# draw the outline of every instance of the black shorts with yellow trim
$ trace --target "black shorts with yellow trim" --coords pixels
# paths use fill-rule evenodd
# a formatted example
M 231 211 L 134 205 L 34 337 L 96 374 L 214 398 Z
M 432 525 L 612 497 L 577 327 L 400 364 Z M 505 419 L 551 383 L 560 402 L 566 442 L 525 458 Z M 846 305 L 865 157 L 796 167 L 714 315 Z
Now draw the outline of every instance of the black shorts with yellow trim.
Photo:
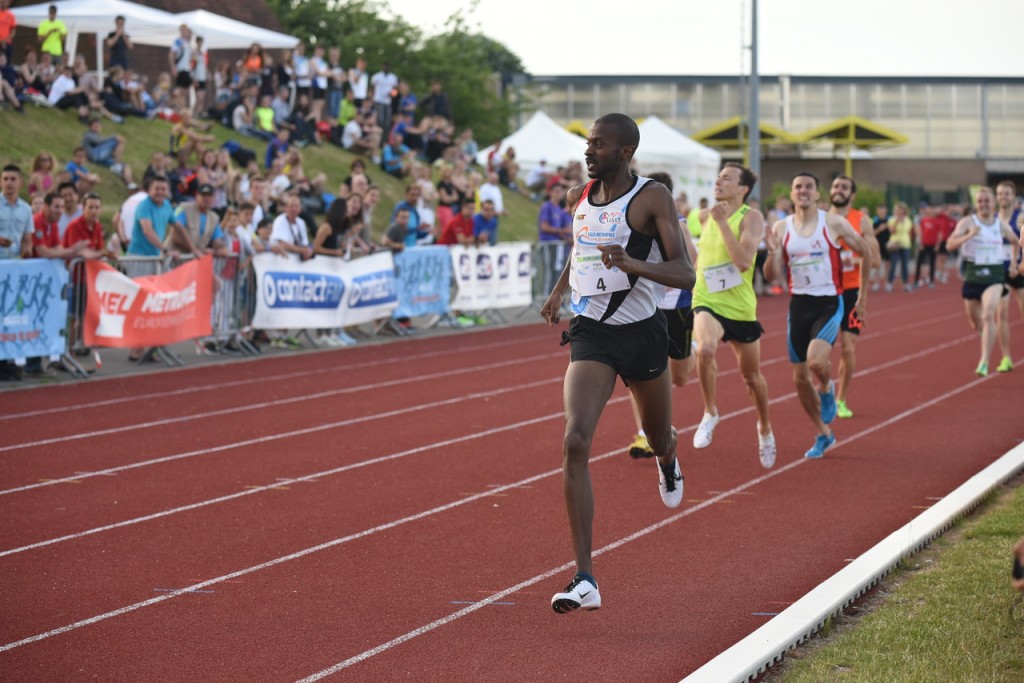
M 693 330 L 693 322 L 694 314 L 691 306 L 672 309 L 661 309 L 666 316 L 668 333 L 670 339 L 678 349 L 680 357 L 670 356 L 674 359 L 681 360 L 691 357 L 692 352 Z

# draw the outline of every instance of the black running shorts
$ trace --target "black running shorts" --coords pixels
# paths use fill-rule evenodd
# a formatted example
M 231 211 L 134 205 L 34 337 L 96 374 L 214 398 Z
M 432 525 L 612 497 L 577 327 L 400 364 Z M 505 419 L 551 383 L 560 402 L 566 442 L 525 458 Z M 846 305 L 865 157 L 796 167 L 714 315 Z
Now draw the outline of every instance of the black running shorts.
M 660 376 L 667 367 L 670 346 L 665 315 L 659 310 L 650 318 L 639 322 L 620 325 L 602 323 L 583 316 L 575 316 L 570 323 L 568 332 L 563 334 L 562 344 L 571 344 L 571 361 L 595 361 L 610 366 L 628 384 L 630 380 L 642 381 L 653 380 Z
M 666 317 L 669 338 L 678 349 L 680 354 L 678 358 L 670 355 L 673 359 L 680 360 L 690 358 L 692 351 L 693 327 L 693 310 L 688 306 L 683 308 L 669 309 L 661 309 Z
M 752 343 L 760 339 L 764 331 L 759 321 L 739 321 L 727 318 L 704 306 L 698 306 L 694 308 L 694 313 L 705 312 L 713 316 L 723 328 L 723 334 L 721 341 L 727 342 L 734 341 L 744 344 Z
M 856 303 L 859 296 L 859 287 L 852 289 L 848 289 L 843 291 L 844 310 L 844 314 L 841 325 L 841 331 L 851 333 L 859 336 L 864 324 L 857 314 L 855 310 Z

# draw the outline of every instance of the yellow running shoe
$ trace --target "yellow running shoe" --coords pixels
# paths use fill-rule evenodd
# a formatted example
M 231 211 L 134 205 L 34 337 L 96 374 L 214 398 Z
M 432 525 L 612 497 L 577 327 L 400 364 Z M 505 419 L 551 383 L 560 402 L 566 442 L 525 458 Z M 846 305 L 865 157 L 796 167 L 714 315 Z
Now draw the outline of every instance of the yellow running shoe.
M 629 454 L 633 459 L 649 458 L 654 456 L 654 453 L 649 444 L 645 435 L 636 434 L 629 448 Z
M 844 400 L 836 400 L 837 408 L 837 416 L 840 418 L 851 418 L 855 415 L 848 407 Z
M 980 362 L 975 371 L 976 375 L 983 377 L 987 376 L 989 372 L 988 364 L 984 362 Z
M 1013 363 L 1011 358 L 1007 356 L 1003 358 L 997 368 L 997 372 L 1008 372 L 1013 370 Z

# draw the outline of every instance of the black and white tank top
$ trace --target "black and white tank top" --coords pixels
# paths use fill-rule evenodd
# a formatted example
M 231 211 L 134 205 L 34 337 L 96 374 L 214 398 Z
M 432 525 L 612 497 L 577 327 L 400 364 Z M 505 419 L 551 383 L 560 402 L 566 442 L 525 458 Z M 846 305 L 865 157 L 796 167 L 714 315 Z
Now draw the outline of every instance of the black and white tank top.
M 619 325 L 641 321 L 653 316 L 664 288 L 652 281 L 622 272 L 616 268 L 607 269 L 602 262 L 598 245 L 620 244 L 631 258 L 652 263 L 662 263 L 664 251 L 659 239 L 634 230 L 627 220 L 629 206 L 633 198 L 651 181 L 647 178 L 635 176 L 633 186 L 623 195 L 604 204 L 595 204 L 590 197 L 596 190 L 596 182 L 589 183 L 573 214 L 574 247 L 571 257 L 570 279 L 573 313 L 609 324 Z

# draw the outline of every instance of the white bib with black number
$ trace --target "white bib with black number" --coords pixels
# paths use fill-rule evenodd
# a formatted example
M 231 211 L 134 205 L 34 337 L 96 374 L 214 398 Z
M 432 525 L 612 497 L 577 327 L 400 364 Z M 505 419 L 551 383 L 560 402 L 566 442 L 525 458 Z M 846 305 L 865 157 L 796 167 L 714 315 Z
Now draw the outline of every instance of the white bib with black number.
M 708 291 L 712 293 L 719 293 L 733 288 L 743 283 L 742 274 L 732 261 L 704 268 L 703 272 Z
M 610 293 L 630 288 L 627 274 L 615 267 L 609 269 L 603 264 L 601 252 L 595 247 L 586 247 L 577 245 L 574 263 L 575 263 L 576 281 L 575 287 L 582 296 L 592 296 Z

